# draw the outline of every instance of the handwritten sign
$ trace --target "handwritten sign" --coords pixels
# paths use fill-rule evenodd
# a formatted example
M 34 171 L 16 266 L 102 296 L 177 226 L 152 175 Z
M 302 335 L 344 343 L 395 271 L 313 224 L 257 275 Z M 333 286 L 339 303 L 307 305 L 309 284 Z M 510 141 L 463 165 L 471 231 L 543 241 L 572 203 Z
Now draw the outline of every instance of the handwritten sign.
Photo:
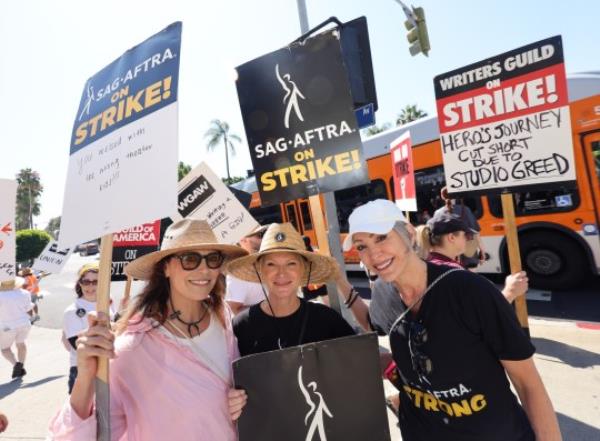
M 88 80 L 84 89 L 72 133 L 67 181 L 59 241 L 62 246 L 69 246 L 168 215 L 173 212 L 177 185 L 177 142 L 178 122 L 177 99 L 181 30 L 181 23 L 177 22 L 127 52 Z
M 127 279 L 124 269 L 129 262 L 157 250 L 159 245 L 161 220 L 156 220 L 155 222 L 147 223 L 125 229 L 113 234 L 113 246 L 111 276 L 111 281 L 123 281 Z
M 16 272 L 16 254 L 15 231 L 15 212 L 17 184 L 15 180 L 0 179 L 0 281 L 8 281 L 14 279 Z
M 574 185 L 576 180 L 566 82 L 561 36 L 555 36 L 435 77 L 434 82 L 445 173 L 449 193 L 459 197 L 461 193 L 519 191 L 537 186 L 547 188 L 551 185 Z
M 369 180 L 351 94 L 348 76 L 343 60 L 338 32 L 328 32 L 265 55 L 238 67 L 237 90 L 257 183 L 262 203 L 267 206 L 295 199 L 364 184 Z
M 210 168 L 206 163 L 202 162 L 179 182 L 177 212 L 171 217 L 175 221 L 189 217 L 207 221 L 220 242 L 230 244 L 235 243 L 256 228 L 258 224 L 251 215 L 215 173 Z
M 411 139 L 409 131 L 406 131 L 398 138 L 390 144 L 390 153 L 392 160 L 395 200 L 396 204 L 402 211 L 417 211 L 416 191 Z
M 72 248 L 60 249 L 57 241 L 50 241 L 42 252 L 34 262 L 32 268 L 38 271 L 55 274 L 60 273 L 72 253 Z

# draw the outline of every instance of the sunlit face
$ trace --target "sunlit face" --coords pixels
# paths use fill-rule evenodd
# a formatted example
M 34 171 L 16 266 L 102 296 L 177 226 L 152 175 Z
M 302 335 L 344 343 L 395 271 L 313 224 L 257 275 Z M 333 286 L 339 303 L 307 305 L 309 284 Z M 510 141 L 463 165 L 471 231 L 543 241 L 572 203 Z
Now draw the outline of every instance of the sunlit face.
M 451 257 L 453 258 L 462 254 L 465 252 L 466 248 L 467 240 L 465 231 L 458 231 L 456 232 L 447 234 L 444 238 L 445 244 L 450 248 L 452 255 Z
M 195 269 L 190 271 L 184 270 L 179 259 L 173 256 L 167 260 L 165 267 L 165 275 L 169 280 L 171 295 L 173 298 L 182 297 L 188 300 L 200 301 L 208 298 L 216 283 L 220 274 L 221 268 L 212 269 L 207 266 L 205 258 L 202 260 L 199 266 Z M 204 256 L 216 251 L 214 250 L 206 250 L 192 250 Z
M 393 230 L 386 234 L 358 233 L 353 234 L 353 244 L 357 251 L 361 260 L 370 272 L 376 274 L 387 282 L 391 282 L 399 278 L 402 274 L 407 264 L 408 258 L 411 254 L 411 250 L 397 232 Z
M 83 298 L 88 301 L 92 302 L 96 302 L 97 289 L 98 277 L 98 273 L 94 271 L 87 271 L 80 279 L 78 282 L 80 287 L 83 294 Z
M 257 233 L 253 235 L 247 236 L 239 240 L 240 246 L 251 254 L 259 251 L 262 240 L 262 231 L 261 233 Z
M 305 273 L 305 263 L 301 256 L 294 253 L 284 252 L 278 252 L 264 255 L 259 261 L 259 269 L 262 281 L 266 286 L 269 297 L 285 298 L 297 295 L 303 281 L 303 277 Z

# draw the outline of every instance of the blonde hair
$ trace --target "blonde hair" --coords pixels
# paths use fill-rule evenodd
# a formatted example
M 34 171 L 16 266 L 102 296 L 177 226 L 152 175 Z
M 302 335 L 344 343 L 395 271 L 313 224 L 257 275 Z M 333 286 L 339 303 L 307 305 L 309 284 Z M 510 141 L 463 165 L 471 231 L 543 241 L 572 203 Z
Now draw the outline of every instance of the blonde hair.
M 430 229 L 426 224 L 416 226 L 416 251 L 418 256 L 422 259 L 427 259 L 431 249 L 432 245 L 430 241 Z

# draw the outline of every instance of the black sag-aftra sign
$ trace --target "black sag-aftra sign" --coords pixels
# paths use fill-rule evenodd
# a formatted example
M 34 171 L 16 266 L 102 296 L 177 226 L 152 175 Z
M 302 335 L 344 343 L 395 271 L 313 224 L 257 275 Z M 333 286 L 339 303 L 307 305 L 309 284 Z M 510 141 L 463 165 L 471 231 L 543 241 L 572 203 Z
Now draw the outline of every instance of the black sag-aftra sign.
M 434 78 L 440 134 L 446 180 L 449 192 L 454 195 L 511 191 L 531 191 L 535 186 L 546 188 L 553 185 L 574 185 L 576 179 L 565 71 L 561 36 L 555 36 L 490 58 L 438 76 Z
M 346 337 L 242 357 L 233 364 L 235 387 L 246 390 L 248 400 L 238 424 L 239 441 L 338 441 L 389 441 L 390 437 L 380 371 L 377 338 L 375 334 L 364 334 L 359 336 Z
M 339 35 L 335 30 L 268 54 L 238 67 L 237 89 L 252 160 L 262 204 L 270 205 L 285 201 L 363 184 L 368 182 L 368 175 L 355 115 L 347 74 L 342 57 Z

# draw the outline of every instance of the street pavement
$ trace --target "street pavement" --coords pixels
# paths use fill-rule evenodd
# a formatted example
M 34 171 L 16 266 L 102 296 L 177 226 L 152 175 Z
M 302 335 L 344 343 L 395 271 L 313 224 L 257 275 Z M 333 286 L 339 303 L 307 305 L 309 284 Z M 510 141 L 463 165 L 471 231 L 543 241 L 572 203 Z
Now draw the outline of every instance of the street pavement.
M 597 285 L 589 289 L 589 295 L 578 294 L 575 298 L 587 302 L 587 309 L 594 309 L 585 314 L 571 313 L 566 296 L 556 308 L 557 314 L 548 314 L 548 317 L 568 317 L 576 320 L 531 318 L 530 325 L 532 340 L 537 349 L 535 360 L 556 409 L 565 441 L 600 441 L 600 322 L 582 322 L 578 320 L 597 318 L 600 309 L 595 307 L 600 297 Z M 74 299 L 73 287 L 77 270 L 82 264 L 95 260 L 98 256 L 82 257 L 75 255 L 69 261 L 61 274 L 49 276 L 42 281 L 42 289 L 49 292 L 40 304 L 41 319 L 32 330 L 28 340 L 27 374 L 22 382 L 10 381 L 11 368 L 4 359 L 0 359 L 0 411 L 9 417 L 9 429 L 0 436 L 0 440 L 40 440 L 45 438 L 48 421 L 67 398 L 68 356 L 60 341 L 61 332 L 62 312 Z M 552 293 L 552 302 L 548 301 L 543 294 L 537 295 L 539 301 L 527 301 L 531 312 L 541 309 L 537 305 L 542 305 L 547 309 L 561 294 Z M 388 411 L 391 437 L 393 441 L 401 440 L 394 416 Z M 123 293 L 124 283 L 113 284 L 111 288 L 114 301 L 118 302 Z M 386 395 L 394 393 L 394 387 L 385 382 Z M 380 345 L 388 347 L 387 338 L 380 338 Z M 133 289 L 133 293 L 138 292 L 143 284 L 137 283 Z

